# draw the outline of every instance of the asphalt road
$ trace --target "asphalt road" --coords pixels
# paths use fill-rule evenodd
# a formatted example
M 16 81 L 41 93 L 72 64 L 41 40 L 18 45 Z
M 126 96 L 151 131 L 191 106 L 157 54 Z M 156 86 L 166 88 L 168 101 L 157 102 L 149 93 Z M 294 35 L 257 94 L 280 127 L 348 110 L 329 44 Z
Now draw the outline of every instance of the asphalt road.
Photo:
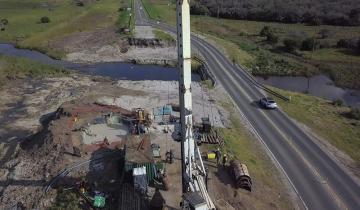
M 222 85 L 239 108 L 240 112 L 247 118 L 264 144 L 270 154 L 289 181 L 299 197 L 305 209 L 323 210 L 340 209 L 360 209 L 360 186 L 325 152 L 295 123 L 284 113 L 280 110 L 264 110 L 259 107 L 258 100 L 265 95 L 256 87 L 250 81 L 244 70 L 234 65 L 215 47 L 197 36 L 192 35 L 192 46 L 199 50 L 202 55 L 205 59 L 209 69 L 215 77 L 216 81 Z M 141 18 L 140 22 L 176 34 L 176 29 L 166 24 L 155 21 L 149 20 L 145 11 L 141 7 L 140 0 L 135 0 L 135 5 L 137 13 L 137 18 Z

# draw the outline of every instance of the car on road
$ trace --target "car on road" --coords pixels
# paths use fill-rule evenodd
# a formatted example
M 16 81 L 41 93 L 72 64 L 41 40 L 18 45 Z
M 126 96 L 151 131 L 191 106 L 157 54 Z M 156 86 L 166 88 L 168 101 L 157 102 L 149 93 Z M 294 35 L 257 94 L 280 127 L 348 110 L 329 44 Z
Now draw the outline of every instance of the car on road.
M 277 104 L 276 103 L 272 98 L 266 97 L 265 98 L 261 98 L 259 102 L 264 108 L 271 109 L 275 109 L 277 108 Z

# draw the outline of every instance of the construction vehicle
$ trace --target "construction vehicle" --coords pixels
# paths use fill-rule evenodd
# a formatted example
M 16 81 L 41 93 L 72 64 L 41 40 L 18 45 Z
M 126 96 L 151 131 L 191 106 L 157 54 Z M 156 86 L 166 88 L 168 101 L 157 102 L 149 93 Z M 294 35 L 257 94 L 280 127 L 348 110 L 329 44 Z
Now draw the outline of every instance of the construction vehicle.
M 200 155 L 200 151 L 195 142 L 193 134 L 192 100 L 191 87 L 191 43 L 190 20 L 190 11 L 189 0 L 177 0 L 177 34 L 179 81 L 180 112 L 181 130 L 181 146 L 182 168 L 182 193 L 183 193 L 181 205 L 182 209 L 206 210 L 215 209 L 214 204 L 208 194 L 205 182 L 206 178 L 206 171 Z

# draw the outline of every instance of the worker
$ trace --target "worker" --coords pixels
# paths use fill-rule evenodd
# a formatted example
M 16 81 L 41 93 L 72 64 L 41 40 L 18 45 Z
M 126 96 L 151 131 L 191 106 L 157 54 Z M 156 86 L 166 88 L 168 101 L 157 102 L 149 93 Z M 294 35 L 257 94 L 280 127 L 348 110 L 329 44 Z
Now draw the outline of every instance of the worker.
M 219 148 L 217 148 L 217 150 L 215 152 L 216 159 L 217 161 L 217 165 L 220 165 L 221 161 L 221 152 Z
M 226 166 L 227 160 L 227 156 L 225 153 L 223 156 L 223 162 L 222 163 L 224 168 Z
M 106 145 L 110 145 L 109 141 L 105 135 L 105 137 L 103 141 L 104 144 Z

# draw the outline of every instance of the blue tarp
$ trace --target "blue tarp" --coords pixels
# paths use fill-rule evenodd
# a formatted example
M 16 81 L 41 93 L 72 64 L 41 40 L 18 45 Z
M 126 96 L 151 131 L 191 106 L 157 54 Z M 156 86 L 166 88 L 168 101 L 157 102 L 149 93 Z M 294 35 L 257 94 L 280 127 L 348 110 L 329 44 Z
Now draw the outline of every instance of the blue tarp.
M 172 115 L 173 109 L 172 111 L 172 106 L 170 105 L 164 105 L 166 106 L 158 107 L 154 108 L 153 111 L 154 116 L 168 115 Z

